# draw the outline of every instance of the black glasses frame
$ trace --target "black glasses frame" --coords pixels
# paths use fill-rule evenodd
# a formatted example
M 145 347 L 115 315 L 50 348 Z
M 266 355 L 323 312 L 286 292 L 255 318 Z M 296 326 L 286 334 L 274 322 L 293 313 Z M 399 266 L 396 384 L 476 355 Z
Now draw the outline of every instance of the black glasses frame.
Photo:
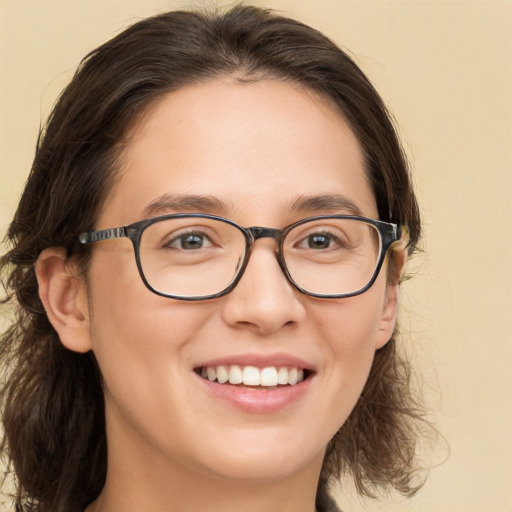
M 92 231 L 80 234 L 78 238 L 81 244 L 86 244 L 125 237 L 130 239 L 133 245 L 138 270 L 141 278 L 147 288 L 157 295 L 178 300 L 192 301 L 207 300 L 217 298 L 227 294 L 233 290 L 243 275 L 249 261 L 254 242 L 261 238 L 273 238 L 276 244 L 276 257 L 281 269 L 288 280 L 294 287 L 302 293 L 312 297 L 328 299 L 342 298 L 354 296 L 364 293 L 373 285 L 380 271 L 388 251 L 392 244 L 400 239 L 402 234 L 402 227 L 395 224 L 359 216 L 347 215 L 320 215 L 306 218 L 280 229 L 255 226 L 247 228 L 239 225 L 233 221 L 219 216 L 197 213 L 177 213 L 150 218 L 120 227 Z M 204 296 L 182 296 L 165 293 L 155 289 L 149 283 L 145 277 L 140 258 L 140 241 L 144 230 L 155 223 L 173 218 L 202 218 L 220 221 L 228 224 L 236 228 L 243 234 L 246 243 L 244 259 L 234 279 L 229 286 L 217 293 Z M 297 226 L 313 221 L 324 219 L 350 219 L 373 225 L 379 232 L 381 245 L 379 257 L 373 274 L 367 285 L 357 291 L 341 294 L 318 294 L 307 291 L 297 284 L 290 275 L 283 256 L 283 241 L 287 234 Z

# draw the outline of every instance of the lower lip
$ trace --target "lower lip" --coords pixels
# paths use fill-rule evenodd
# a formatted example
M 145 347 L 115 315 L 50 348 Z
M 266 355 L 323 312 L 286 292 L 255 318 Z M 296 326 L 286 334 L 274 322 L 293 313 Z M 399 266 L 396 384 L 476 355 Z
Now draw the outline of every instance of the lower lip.
M 285 409 L 303 397 L 310 385 L 313 376 L 311 375 L 305 380 L 295 385 L 278 387 L 273 389 L 266 389 L 263 387 L 255 389 L 226 384 L 210 381 L 198 375 L 196 375 L 202 384 L 214 397 L 224 401 L 242 411 L 261 414 L 274 412 Z

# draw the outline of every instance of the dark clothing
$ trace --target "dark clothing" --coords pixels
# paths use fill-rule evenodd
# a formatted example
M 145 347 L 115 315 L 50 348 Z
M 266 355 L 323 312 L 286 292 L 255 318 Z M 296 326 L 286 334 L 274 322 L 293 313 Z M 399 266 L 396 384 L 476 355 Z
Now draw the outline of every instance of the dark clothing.
M 316 500 L 316 507 L 318 512 L 341 512 L 337 506 L 335 502 L 328 494 L 324 493 L 318 493 Z

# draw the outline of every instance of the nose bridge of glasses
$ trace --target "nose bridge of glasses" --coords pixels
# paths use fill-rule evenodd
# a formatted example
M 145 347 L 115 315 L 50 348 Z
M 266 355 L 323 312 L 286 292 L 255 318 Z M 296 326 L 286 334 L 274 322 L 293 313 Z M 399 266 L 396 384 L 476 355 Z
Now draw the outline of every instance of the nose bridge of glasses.
M 250 243 L 249 251 L 246 256 L 246 263 L 242 272 L 243 274 L 253 249 L 252 245 L 257 240 L 263 238 L 270 238 L 274 240 L 275 246 L 275 257 L 280 268 L 285 277 L 289 280 L 288 274 L 286 268 L 281 252 L 281 247 L 280 247 L 284 230 L 280 229 L 257 226 L 245 228 L 246 233 L 249 235 Z
M 252 241 L 256 241 L 257 239 L 264 238 L 272 238 L 276 241 L 281 233 L 281 230 L 279 229 L 263 227 L 256 226 L 254 227 L 250 227 L 246 229 L 250 233 Z
M 258 226 L 250 227 L 245 230 L 249 234 L 250 242 L 250 246 L 249 251 L 252 252 L 254 242 L 262 238 L 270 238 L 274 240 L 275 246 L 275 251 L 277 259 L 280 265 L 284 272 L 282 256 L 281 251 L 281 242 L 283 233 L 282 229 L 271 228 Z

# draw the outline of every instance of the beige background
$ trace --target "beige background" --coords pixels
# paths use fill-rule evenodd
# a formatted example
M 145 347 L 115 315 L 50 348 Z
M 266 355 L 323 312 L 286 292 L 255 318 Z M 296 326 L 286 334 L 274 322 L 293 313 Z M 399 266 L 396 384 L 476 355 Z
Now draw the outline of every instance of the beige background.
M 417 276 L 405 285 L 403 326 L 409 333 L 408 349 L 412 351 L 438 424 L 452 451 L 446 462 L 432 470 L 427 486 L 411 501 L 360 504 L 347 487 L 344 510 L 443 512 L 511 512 L 512 506 L 512 344 L 510 329 L 512 314 L 511 238 L 512 160 L 512 3 L 508 1 L 268 1 L 253 2 L 277 8 L 320 29 L 351 51 L 383 95 L 397 119 L 411 160 L 425 221 L 424 256 L 415 261 Z M 84 54 L 140 17 L 188 3 L 172 1 L 38 1 L 0 0 L 0 232 L 4 232 L 14 209 L 33 156 L 39 124 Z M 431 458 L 434 464 L 443 458 L 442 448 Z

